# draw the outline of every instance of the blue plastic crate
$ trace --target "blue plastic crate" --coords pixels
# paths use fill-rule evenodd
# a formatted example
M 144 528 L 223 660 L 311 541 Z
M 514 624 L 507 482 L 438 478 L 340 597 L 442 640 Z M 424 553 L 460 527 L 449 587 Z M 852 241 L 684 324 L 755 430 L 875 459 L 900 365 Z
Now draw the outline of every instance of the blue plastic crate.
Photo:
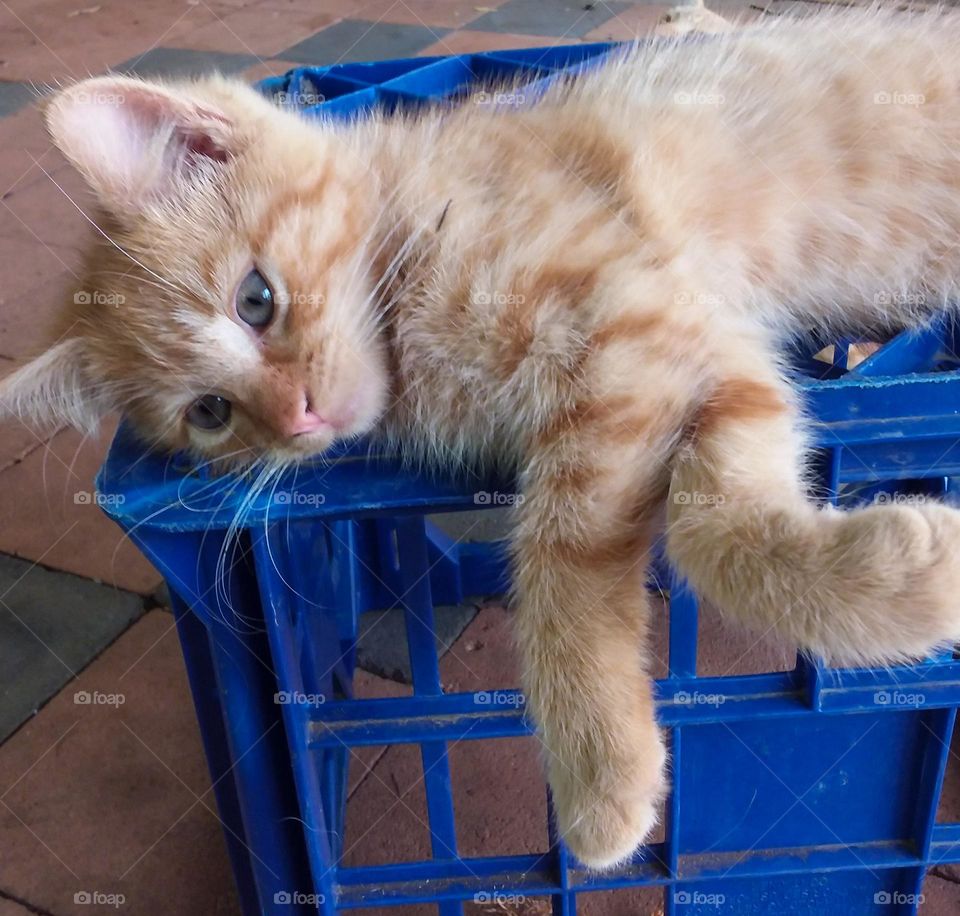
M 672 583 L 668 678 L 658 683 L 659 718 L 670 734 L 672 777 L 664 841 L 647 847 L 619 872 L 597 876 L 579 867 L 554 836 L 540 855 L 458 856 L 447 743 L 525 735 L 531 731 L 516 685 L 498 685 L 498 699 L 442 691 L 433 634 L 433 607 L 504 590 L 508 577 L 502 544 L 455 544 L 424 517 L 428 513 L 476 510 L 475 492 L 510 489 L 496 480 L 424 478 L 363 444 L 293 470 L 270 491 L 254 496 L 244 480 L 212 477 L 183 458 L 150 454 L 122 428 L 97 481 L 105 507 L 163 573 L 169 585 L 210 767 L 245 914 L 335 913 L 357 908 L 380 912 L 395 904 L 433 902 L 442 916 L 462 914 L 464 901 L 547 895 L 556 914 L 575 914 L 578 897 L 593 891 L 643 885 L 662 886 L 666 914 L 914 913 L 925 873 L 932 864 L 960 861 L 960 823 L 935 823 L 960 688 L 960 663 L 950 655 L 916 666 L 874 670 L 834 670 L 801 659 L 794 670 L 749 676 L 697 677 L 697 603 L 681 583 Z M 918 333 L 902 333 L 848 372 L 848 341 L 835 342 L 831 362 L 812 357 L 828 340 L 797 345 L 796 379 L 814 419 L 824 497 L 842 504 L 889 492 L 947 492 L 949 478 L 960 474 L 960 383 L 956 325 L 947 317 Z M 526 96 L 559 72 L 597 63 L 610 46 L 580 46 L 301 69 L 261 84 L 264 92 L 323 117 L 361 116 L 373 106 L 407 106 L 454 98 L 520 73 L 529 83 Z M 420 745 L 433 857 L 421 862 L 342 868 L 348 748 L 404 743 Z M 359 614 L 368 609 L 398 606 L 404 611 L 415 690 L 410 698 L 356 700 L 352 692 Z M 298 499 L 278 503 L 277 491 L 298 493 Z M 292 694 L 308 702 L 281 702 Z

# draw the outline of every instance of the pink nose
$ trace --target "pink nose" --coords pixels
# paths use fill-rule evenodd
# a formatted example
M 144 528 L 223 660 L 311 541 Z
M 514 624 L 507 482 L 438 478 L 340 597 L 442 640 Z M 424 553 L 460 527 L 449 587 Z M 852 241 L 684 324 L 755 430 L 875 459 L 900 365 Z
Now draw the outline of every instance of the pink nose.
M 284 417 L 282 418 L 280 423 L 283 434 L 290 438 L 314 432 L 328 424 L 326 420 L 312 409 L 306 392 L 304 392 L 299 404 Z

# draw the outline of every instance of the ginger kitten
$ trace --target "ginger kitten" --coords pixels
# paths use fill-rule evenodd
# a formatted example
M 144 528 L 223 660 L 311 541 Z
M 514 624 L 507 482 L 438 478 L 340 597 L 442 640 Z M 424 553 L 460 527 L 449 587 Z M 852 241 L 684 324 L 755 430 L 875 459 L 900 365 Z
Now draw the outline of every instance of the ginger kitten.
M 517 511 L 513 555 L 524 685 L 539 731 L 561 832 L 580 861 L 599 869 L 621 862 L 648 836 L 666 781 L 648 673 L 644 571 L 658 510 L 667 504 L 669 556 L 704 597 L 763 631 L 775 627 L 802 647 L 841 663 L 888 662 L 918 657 L 960 636 L 960 514 L 941 505 L 884 505 L 843 512 L 817 508 L 806 496 L 802 420 L 778 357 L 781 338 L 803 328 L 886 328 L 921 320 L 953 295 L 960 270 L 960 17 L 855 13 L 775 20 L 698 42 L 660 41 L 625 52 L 520 111 L 475 104 L 347 124 L 307 122 L 226 78 L 164 84 L 111 76 L 88 80 L 57 94 L 47 109 L 51 136 L 87 180 L 103 211 L 89 285 L 116 295 L 68 308 L 57 343 L 0 385 L 0 411 L 38 422 L 94 423 L 104 411 L 121 408 L 150 443 L 228 462 L 305 460 L 341 438 L 374 432 L 417 456 L 445 462 L 495 461 L 515 468 L 526 498 Z M 710 499 L 668 499 L 670 492 L 707 494 Z

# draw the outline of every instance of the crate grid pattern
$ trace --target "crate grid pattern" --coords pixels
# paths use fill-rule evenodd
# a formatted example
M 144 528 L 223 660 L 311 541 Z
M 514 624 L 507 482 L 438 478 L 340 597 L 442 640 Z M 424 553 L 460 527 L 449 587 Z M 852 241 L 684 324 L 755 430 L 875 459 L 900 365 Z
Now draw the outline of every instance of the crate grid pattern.
M 960 824 L 937 824 L 936 814 L 960 692 L 960 663 L 951 654 L 913 667 L 842 672 L 802 658 L 792 671 L 747 676 L 697 677 L 697 601 L 662 567 L 659 580 L 670 587 L 669 677 L 658 683 L 658 715 L 669 736 L 672 771 L 663 842 L 645 847 L 628 866 L 609 874 L 592 874 L 578 865 L 549 827 L 550 848 L 533 855 L 459 857 L 447 744 L 531 734 L 521 692 L 443 693 L 433 632 L 433 607 L 503 590 L 508 576 L 501 544 L 457 544 L 424 518 L 430 512 L 474 510 L 473 491 L 498 489 L 498 481 L 425 480 L 388 457 L 349 448 L 328 463 L 296 470 L 285 485 L 318 498 L 282 507 L 229 481 L 194 473 L 186 462 L 149 455 L 122 429 L 98 481 L 101 492 L 124 496 L 104 503 L 167 578 L 245 913 L 339 912 L 407 903 L 434 903 L 440 916 L 463 914 L 465 903 L 548 896 L 555 914 L 574 914 L 583 893 L 642 885 L 663 886 L 665 914 L 746 913 L 914 913 L 926 870 L 931 864 L 960 861 Z M 952 355 L 957 352 L 956 327 L 946 317 L 921 333 L 900 334 L 849 372 L 847 342 L 835 343 L 832 364 L 810 357 L 826 340 L 797 351 L 794 363 L 814 426 L 823 495 L 841 506 L 889 494 L 943 494 L 960 468 L 960 381 Z M 494 90 L 511 78 L 529 81 L 522 96 L 529 102 L 552 77 L 599 61 L 610 46 L 581 46 L 299 69 L 260 85 L 265 93 L 322 118 L 358 117 L 374 107 L 404 107 Z M 342 867 L 349 747 L 418 744 L 423 766 L 431 856 L 422 862 Z M 359 700 L 352 693 L 359 614 L 369 608 L 402 606 L 415 688 L 411 698 Z

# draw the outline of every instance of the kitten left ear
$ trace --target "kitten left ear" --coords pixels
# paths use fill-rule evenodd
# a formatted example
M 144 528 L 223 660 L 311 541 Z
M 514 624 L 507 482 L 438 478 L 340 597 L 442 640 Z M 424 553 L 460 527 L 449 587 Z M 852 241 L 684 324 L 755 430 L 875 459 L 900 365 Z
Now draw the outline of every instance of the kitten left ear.
M 15 417 L 36 428 L 52 429 L 67 423 L 82 432 L 92 432 L 108 408 L 91 393 L 92 381 L 88 378 L 85 366 L 85 346 L 80 338 L 69 338 L 55 344 L 40 356 L 22 366 L 0 380 L 0 418 Z
M 139 206 L 158 194 L 170 193 L 191 172 L 212 162 L 224 162 L 230 157 L 233 130 L 229 117 L 213 106 L 194 99 L 182 91 L 127 77 L 109 76 L 85 80 L 56 95 L 46 106 L 46 124 L 54 143 L 81 173 L 107 206 L 122 209 Z

